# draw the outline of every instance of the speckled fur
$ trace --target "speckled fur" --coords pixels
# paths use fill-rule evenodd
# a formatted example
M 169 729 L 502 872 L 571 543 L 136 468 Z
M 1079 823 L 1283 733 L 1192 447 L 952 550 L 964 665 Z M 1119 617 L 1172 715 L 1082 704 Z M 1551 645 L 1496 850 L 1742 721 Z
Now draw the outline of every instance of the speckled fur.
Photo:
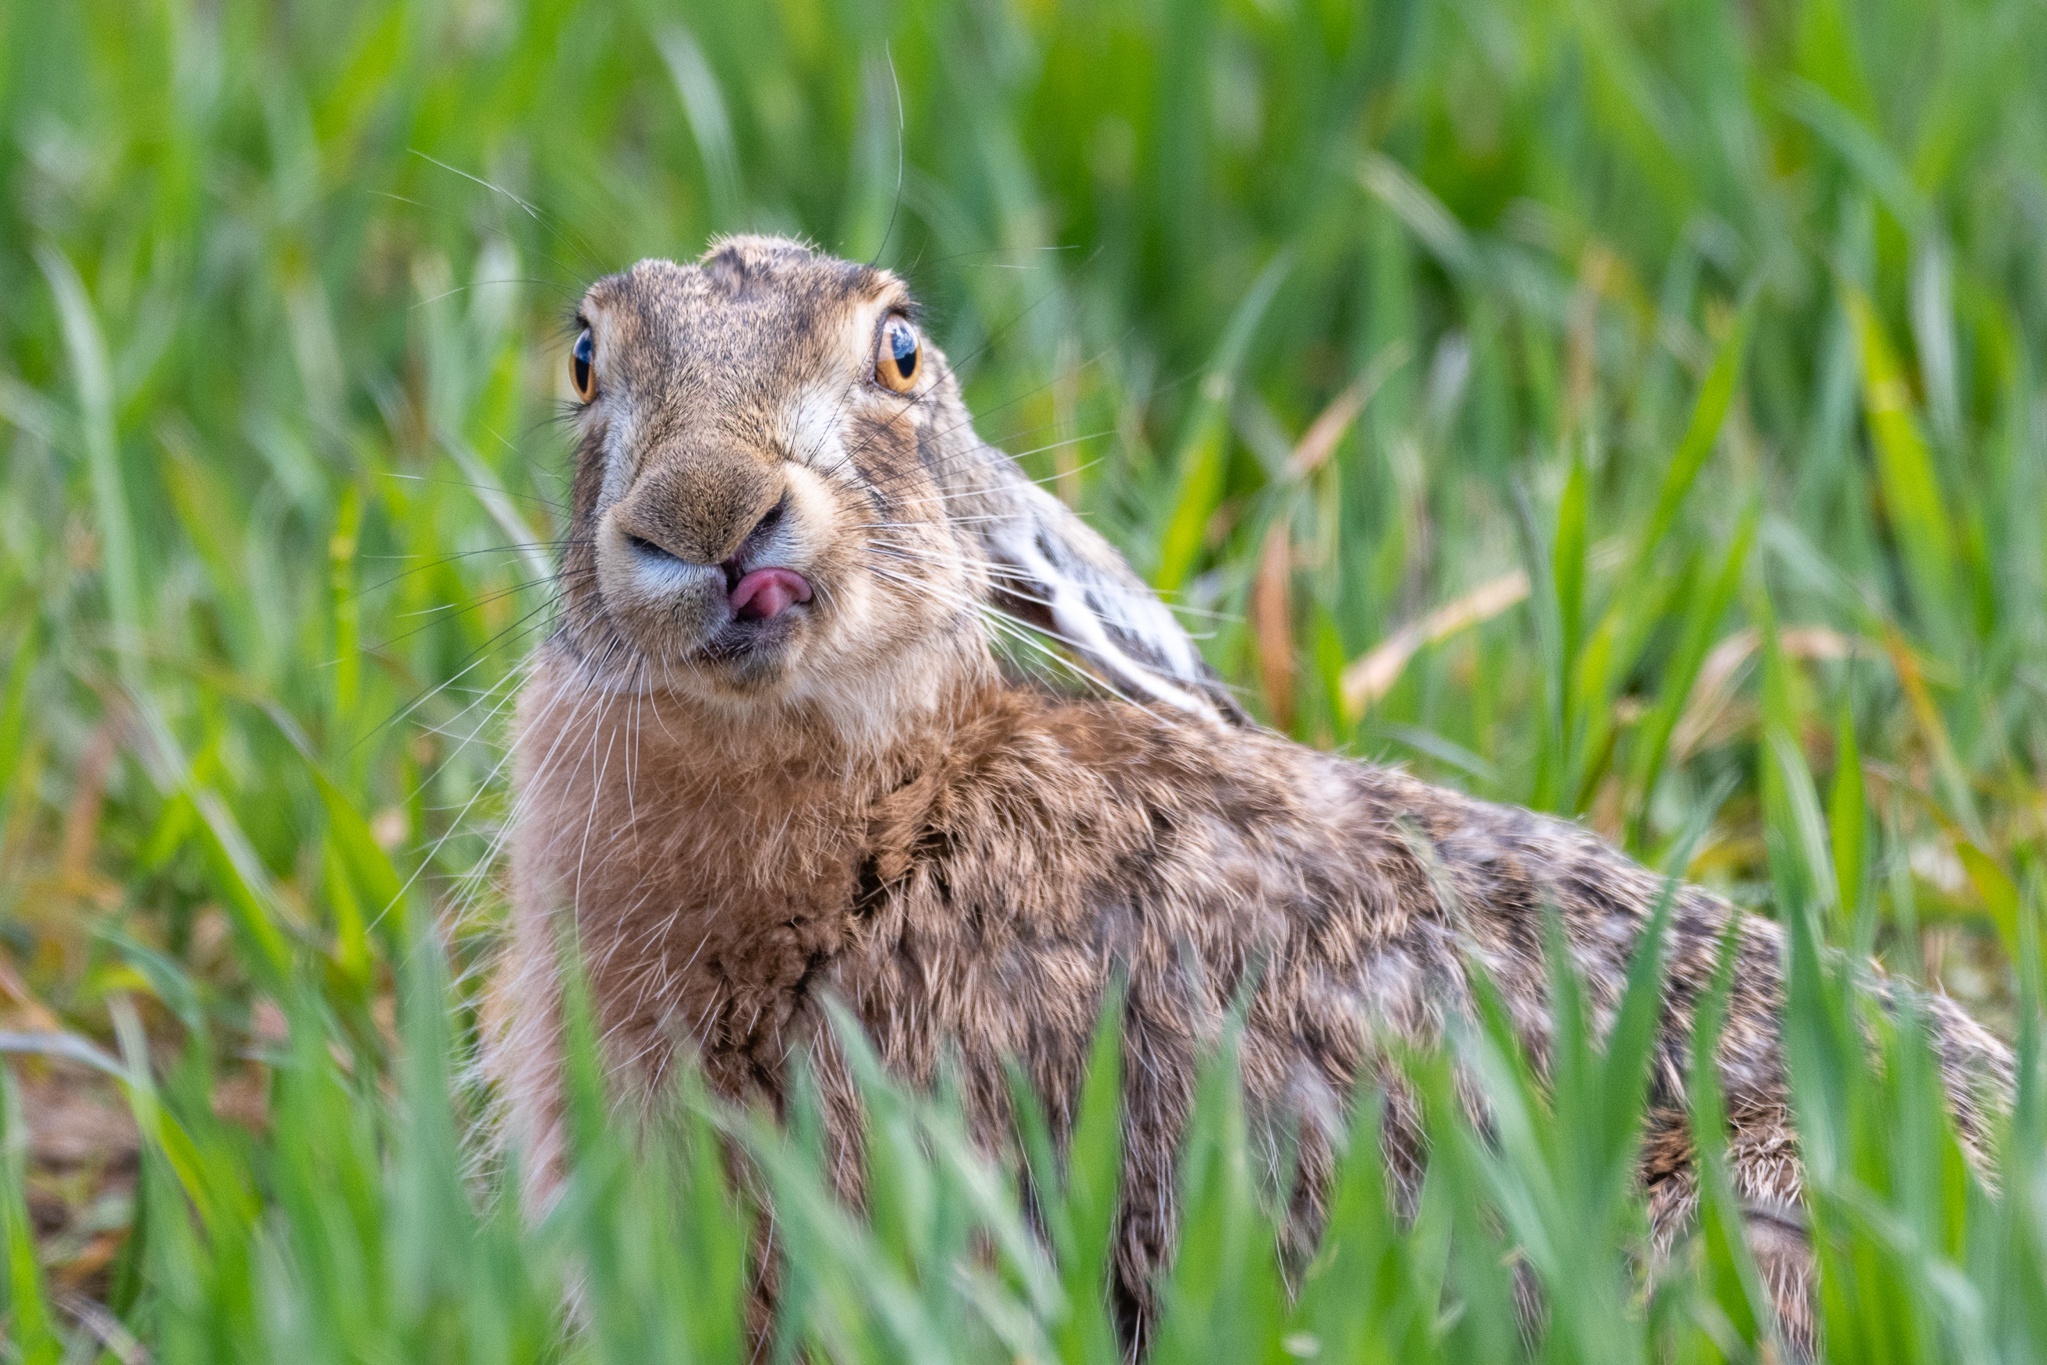
M 723 1095 L 779 1101 L 793 1050 L 818 1056 L 841 1185 L 859 1195 L 855 1099 L 828 1037 L 823 1001 L 845 1001 L 897 1075 L 926 1082 L 951 1050 L 981 1139 L 999 1147 L 1008 1129 L 1002 1059 L 1021 1059 L 1058 1127 L 1071 1122 L 1096 1013 L 1115 973 L 1126 973 L 1125 1190 L 1115 1264 L 1125 1325 L 1141 1339 L 1174 1230 L 1173 1156 L 1192 1095 L 1195 1063 L 1249 972 L 1258 972 L 1242 1047 L 1251 1110 L 1299 1125 L 1296 1246 L 1312 1245 L 1353 1086 L 1392 1040 L 1433 1041 L 1471 1001 L 1471 963 L 1491 973 L 1539 1067 L 1548 1039 L 1540 907 L 1554 905 L 1600 1023 L 1609 1022 L 1661 880 L 1580 828 L 1299 746 L 1257 729 L 1110 698 L 1063 695 L 999 668 L 982 602 L 1014 587 L 956 508 L 1003 506 L 988 489 L 1010 465 L 976 438 L 942 358 L 929 345 L 926 386 L 908 402 L 871 385 L 871 334 L 882 312 L 908 303 L 894 278 L 769 239 L 736 239 L 693 268 L 647 262 L 592 289 L 604 393 L 583 419 L 563 628 L 535 659 L 518 718 L 513 940 L 499 978 L 493 1065 L 543 1198 L 558 1155 L 553 961 L 561 930 L 573 922 L 623 1094 L 645 1094 L 686 1051 Z M 1793 1342 L 1811 1344 L 1810 1257 L 1799 1228 L 1800 1175 L 1779 1051 L 1780 943 L 1777 928 L 1688 887 L 1675 902 L 1668 995 L 1641 1174 L 1660 1241 L 1672 1239 L 1696 1205 L 1683 1100 L 1690 1008 L 1709 982 L 1729 917 L 1738 919 L 1739 968 L 1719 1062 L 1730 1114 L 1734 1188 L 1752 1209 L 1750 1236 Z M 722 556 L 796 479 L 808 481 L 782 548 L 818 586 L 818 603 L 765 649 L 722 657 L 675 620 L 637 620 L 613 607 L 592 547 L 623 517 Z M 1933 996 L 1928 1011 L 1964 1138 L 1976 1144 L 2011 1081 L 2008 1051 L 1949 1003 Z M 828 462 L 788 441 L 792 395 L 838 390 L 838 457 Z M 1411 1200 L 1423 1162 L 1413 1112 L 1396 1087 L 1387 1114 L 1388 1159 L 1397 1191 Z M 1076 532 L 1043 509 L 1053 547 Z

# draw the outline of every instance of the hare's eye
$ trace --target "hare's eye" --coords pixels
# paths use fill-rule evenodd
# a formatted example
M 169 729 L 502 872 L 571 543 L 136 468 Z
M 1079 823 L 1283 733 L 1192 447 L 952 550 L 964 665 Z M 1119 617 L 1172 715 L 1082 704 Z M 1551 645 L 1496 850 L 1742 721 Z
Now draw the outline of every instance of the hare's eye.
M 876 379 L 892 391 L 908 393 L 914 386 L 918 375 L 920 360 L 920 345 L 916 330 L 905 317 L 893 316 L 883 326 L 876 358 Z
M 571 376 L 574 389 L 579 399 L 586 404 L 596 397 L 596 388 L 594 368 L 594 341 L 590 329 L 585 327 L 577 337 L 571 352 Z

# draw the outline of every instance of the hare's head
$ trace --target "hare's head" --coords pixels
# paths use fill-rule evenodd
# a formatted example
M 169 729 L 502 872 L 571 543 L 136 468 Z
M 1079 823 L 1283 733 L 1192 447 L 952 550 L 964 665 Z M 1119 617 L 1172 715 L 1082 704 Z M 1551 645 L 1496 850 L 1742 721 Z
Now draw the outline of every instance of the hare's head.
M 1062 637 L 1113 686 L 1213 716 L 1230 706 L 1174 620 L 1103 541 L 975 435 L 948 363 L 924 332 L 907 288 L 890 272 L 838 260 L 778 238 L 727 238 L 693 266 L 651 259 L 594 284 L 581 301 L 570 365 L 579 441 L 560 639 L 595 686 L 675 689 L 741 709 L 820 706 L 857 724 L 926 704 L 991 668 L 989 613 L 1004 609 Z

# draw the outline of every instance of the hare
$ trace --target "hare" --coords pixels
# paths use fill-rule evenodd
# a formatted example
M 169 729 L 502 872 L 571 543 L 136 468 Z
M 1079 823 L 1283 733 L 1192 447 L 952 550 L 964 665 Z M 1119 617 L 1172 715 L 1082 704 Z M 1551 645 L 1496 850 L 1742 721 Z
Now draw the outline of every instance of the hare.
M 559 1164 L 557 947 L 572 926 L 611 1063 L 628 1092 L 647 1093 L 685 1055 L 725 1097 L 780 1103 L 792 1050 L 815 1058 L 841 1187 L 859 1197 L 857 1097 L 831 1042 L 824 1001 L 842 1001 L 895 1073 L 915 1084 L 955 1057 L 978 1138 L 996 1148 L 1010 1131 L 1004 1059 L 1022 1064 L 1056 1126 L 1071 1121 L 1104 992 L 1124 979 L 1125 1169 L 1114 1265 L 1118 1309 L 1132 1349 L 1141 1349 L 1175 1228 L 1173 1164 L 1201 1053 L 1253 972 L 1240 1049 L 1248 1103 L 1299 1134 L 1291 1240 L 1312 1246 L 1355 1082 L 1385 1068 L 1389 1041 L 1430 1042 L 1473 1003 L 1473 964 L 1490 974 L 1534 1057 L 1548 1038 L 1542 918 L 1553 906 L 1597 1017 L 1608 1020 L 1663 880 L 1572 824 L 1477 801 L 1390 770 L 1309 749 L 1250 724 L 1167 611 L 1108 544 L 976 435 L 954 376 L 897 277 L 780 239 L 741 236 L 719 242 L 694 266 L 648 259 L 589 288 L 571 360 L 577 449 L 558 627 L 533 660 L 516 715 L 511 938 L 498 978 L 490 1062 L 542 1200 Z M 1778 928 L 1688 887 L 1673 902 L 1666 1007 L 1640 1175 L 1660 1242 L 1681 1231 L 1696 1202 L 1683 1097 L 1688 1024 L 1732 920 L 1739 965 L 1718 1062 L 1732 1120 L 1732 1176 L 1789 1340 L 1811 1346 L 1811 1261 L 1798 1218 L 1801 1178 L 1777 1033 L 1782 987 Z M 1976 1145 L 2013 1082 L 2009 1051 L 1943 997 L 1926 1006 L 1961 1133 Z M 1060 690 L 1004 664 L 996 633 L 1013 616 L 1064 642 L 1101 686 Z M 1384 1133 L 1394 1187 L 1412 1200 L 1423 1165 L 1414 1104 L 1392 1085 Z

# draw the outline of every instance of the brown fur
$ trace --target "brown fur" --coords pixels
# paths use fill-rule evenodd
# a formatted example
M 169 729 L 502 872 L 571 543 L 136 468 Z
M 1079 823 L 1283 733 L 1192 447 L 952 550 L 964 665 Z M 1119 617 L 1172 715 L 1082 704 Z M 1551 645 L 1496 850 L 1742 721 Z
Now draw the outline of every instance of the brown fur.
M 960 1062 L 975 1130 L 993 1148 L 1008 1131 L 1002 1060 L 1022 1062 L 1058 1128 L 1071 1122 L 1096 1014 L 1115 974 L 1127 973 L 1124 1203 L 1115 1264 L 1128 1326 L 1141 1338 L 1174 1232 L 1173 1160 L 1201 1051 L 1254 971 L 1242 1056 L 1250 1111 L 1298 1128 L 1301 1189 L 1293 1241 L 1312 1246 L 1350 1094 L 1392 1041 L 1432 1041 L 1470 1004 L 1473 963 L 1491 974 L 1539 1067 L 1547 1044 L 1541 907 L 1554 906 L 1600 1025 L 1609 1023 L 1661 880 L 1575 826 L 1460 795 L 1217 720 L 1209 679 L 1190 666 L 1168 679 L 1197 699 L 1185 712 L 1053 691 L 998 666 L 985 604 L 1005 594 L 1040 603 L 1073 583 L 1025 583 L 960 511 L 1036 519 L 1043 577 L 1104 547 L 1017 490 L 1012 467 L 975 437 L 943 360 L 927 343 L 921 388 L 906 399 L 871 383 L 872 338 L 884 312 L 908 303 L 893 277 L 766 239 L 737 239 L 692 268 L 650 261 L 594 287 L 584 308 L 599 341 L 599 396 L 583 417 L 564 626 L 536 659 L 517 722 L 514 943 L 503 971 L 495 1068 L 543 1187 L 558 1157 L 553 955 L 562 928 L 574 924 L 611 1056 L 627 1088 L 644 1094 L 687 1052 L 721 1094 L 779 1102 L 793 1050 L 817 1056 L 842 1186 L 858 1195 L 855 1101 L 821 1011 L 827 996 L 846 1002 L 898 1076 L 928 1082 L 949 1050 Z M 1641 1172 L 1660 1242 L 1669 1243 L 1696 1206 L 1683 1097 L 1686 1035 L 1730 917 L 1738 918 L 1739 967 L 1719 1064 L 1731 1118 L 1735 1191 L 1753 1208 L 1751 1238 L 1792 1340 L 1811 1345 L 1810 1256 L 1797 1225 L 1801 1182 L 1776 1031 L 1782 996 L 1777 928 L 1687 887 L 1674 904 L 1668 996 Z M 720 620 L 719 584 L 652 594 L 616 562 L 622 533 L 658 542 L 679 560 L 711 566 L 755 543 L 764 510 L 781 505 L 772 562 L 799 567 L 818 592 L 791 620 L 745 637 Z M 1979 1079 L 1993 1101 L 2010 1088 L 2009 1053 L 1945 1000 L 1929 1010 L 1965 1137 L 1982 1138 Z M 1397 1190 L 1412 1200 L 1423 1162 L 1413 1107 L 1392 1089 L 1387 1154 Z M 1151 668 L 1185 641 L 1131 642 L 1122 627 L 1108 641 Z M 1141 590 L 1110 569 L 1142 621 Z

